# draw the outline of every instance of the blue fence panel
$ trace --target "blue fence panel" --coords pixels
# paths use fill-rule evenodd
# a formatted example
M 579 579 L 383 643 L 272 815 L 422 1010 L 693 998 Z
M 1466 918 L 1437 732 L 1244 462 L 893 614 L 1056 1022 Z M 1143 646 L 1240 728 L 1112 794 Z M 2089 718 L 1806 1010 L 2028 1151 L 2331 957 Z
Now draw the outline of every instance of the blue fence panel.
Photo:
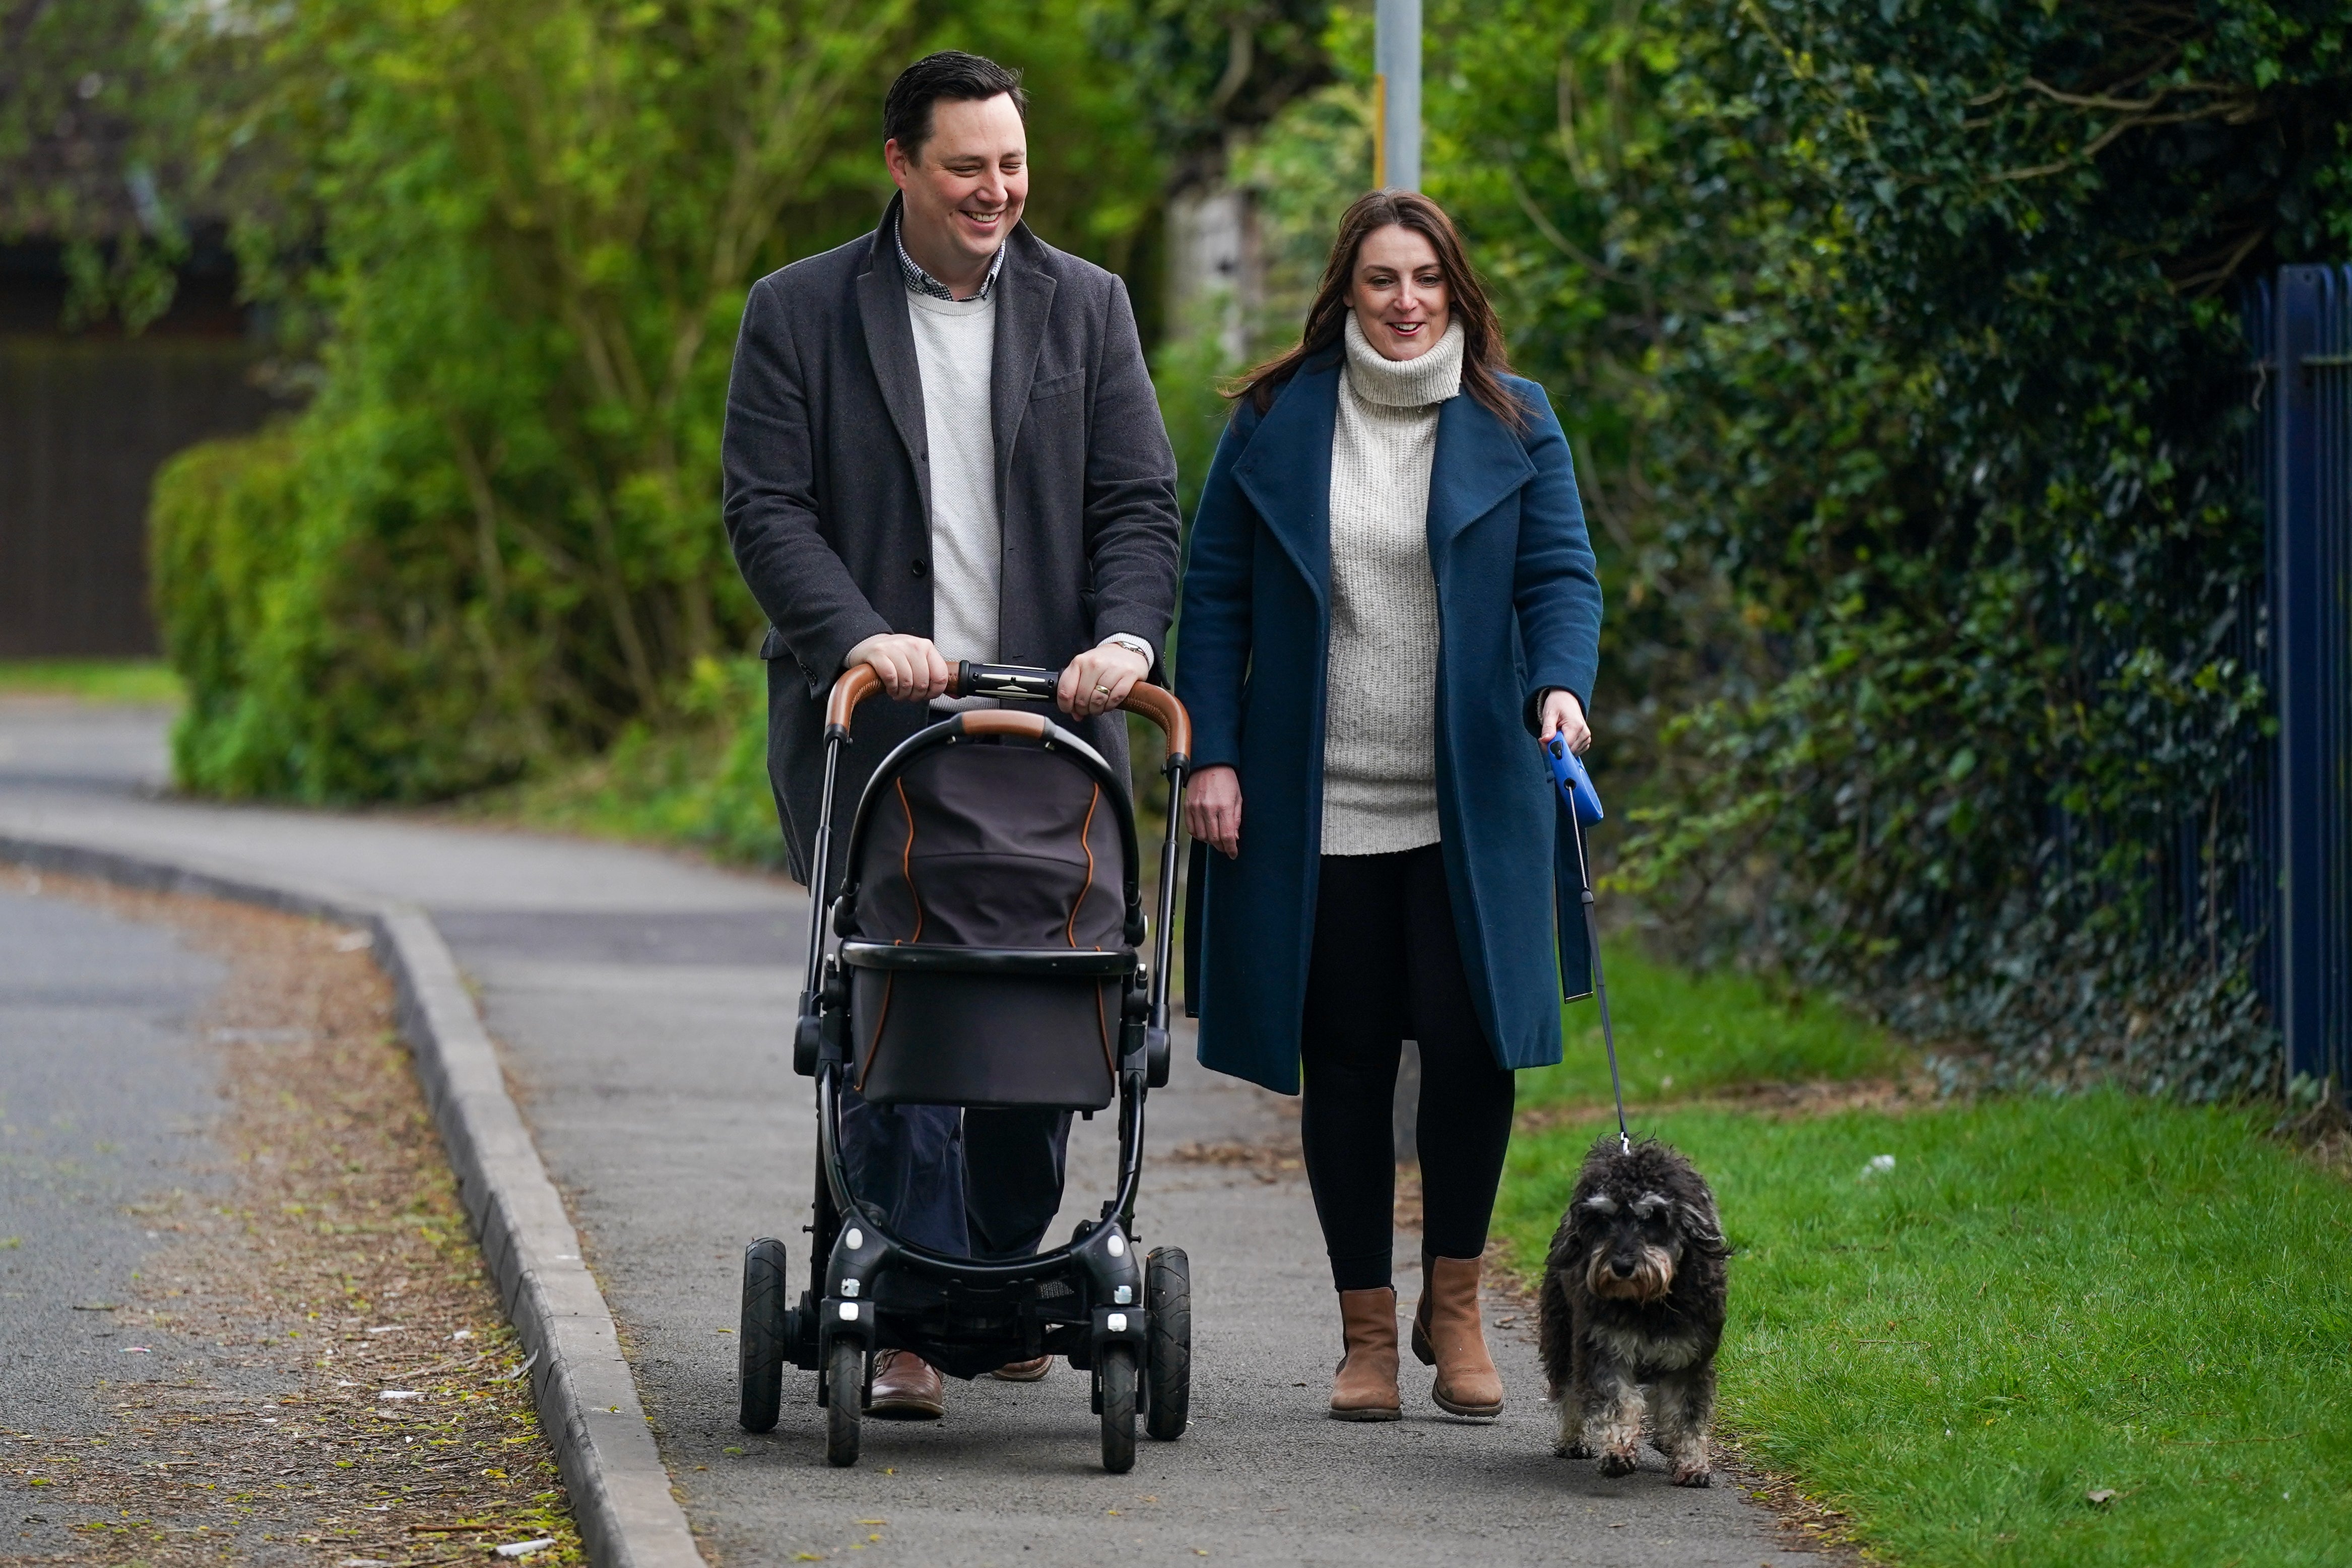
M 2268 910 L 2244 910 L 2268 935 L 2255 976 L 2284 1038 L 2290 1072 L 2352 1085 L 2352 268 L 2284 267 L 2248 305 L 2249 337 L 2259 353 L 2261 473 L 2265 519 L 2265 583 L 2255 633 L 2278 726 L 2267 758 L 2250 759 L 2248 807 L 2256 875 L 2246 890 Z

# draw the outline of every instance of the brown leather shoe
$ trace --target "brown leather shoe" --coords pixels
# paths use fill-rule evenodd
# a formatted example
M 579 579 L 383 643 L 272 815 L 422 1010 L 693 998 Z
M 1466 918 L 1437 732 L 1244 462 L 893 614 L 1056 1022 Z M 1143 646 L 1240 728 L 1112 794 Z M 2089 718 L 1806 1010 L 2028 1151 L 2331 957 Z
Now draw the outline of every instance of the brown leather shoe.
M 1049 1373 L 1054 1358 L 1049 1354 L 1031 1360 L 1012 1362 L 995 1370 L 991 1375 L 997 1380 L 1017 1383 L 1028 1383 L 1040 1380 Z
M 1486 1419 L 1498 1415 L 1503 1406 L 1504 1388 L 1483 1340 L 1478 1287 L 1483 1260 L 1425 1257 L 1424 1284 L 1412 1334 L 1412 1346 L 1419 1360 L 1438 1369 L 1431 1395 L 1439 1407 L 1454 1415 Z
M 1393 1421 L 1402 1418 L 1397 1380 L 1399 1363 L 1395 1291 L 1391 1288 L 1339 1292 L 1345 1353 L 1335 1373 L 1330 1405 L 1331 1418 L 1352 1421 Z
M 883 1350 L 877 1354 L 872 1389 L 866 1414 L 877 1418 L 898 1420 L 937 1420 L 944 1415 L 944 1384 L 940 1371 L 913 1352 L 901 1350 Z

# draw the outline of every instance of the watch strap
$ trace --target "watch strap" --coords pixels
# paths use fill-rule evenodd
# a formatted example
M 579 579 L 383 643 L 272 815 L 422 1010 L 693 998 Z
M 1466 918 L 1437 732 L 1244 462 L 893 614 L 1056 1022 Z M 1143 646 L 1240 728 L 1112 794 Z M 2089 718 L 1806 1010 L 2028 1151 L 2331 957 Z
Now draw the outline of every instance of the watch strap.
M 1153 647 L 1145 639 L 1130 634 L 1116 633 L 1102 638 L 1104 644 L 1117 646 L 1134 653 L 1144 659 L 1148 665 L 1157 661 Z

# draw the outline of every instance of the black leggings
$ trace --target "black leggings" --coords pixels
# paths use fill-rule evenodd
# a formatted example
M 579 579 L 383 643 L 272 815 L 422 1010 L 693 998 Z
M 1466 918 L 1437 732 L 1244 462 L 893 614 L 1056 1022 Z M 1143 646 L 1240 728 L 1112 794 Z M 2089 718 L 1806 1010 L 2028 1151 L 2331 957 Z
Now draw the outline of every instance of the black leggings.
M 1482 1255 L 1511 1128 L 1515 1079 L 1496 1063 L 1475 1013 L 1460 954 L 1439 845 L 1389 855 L 1323 857 L 1303 1024 L 1303 1141 L 1305 1160 L 1338 1290 L 1378 1289 L 1391 1284 L 1394 1188 L 1393 1101 L 1402 1040 L 1414 1038 L 1422 1055 L 1417 1130 L 1424 1199 L 1423 1254 L 1467 1259 Z

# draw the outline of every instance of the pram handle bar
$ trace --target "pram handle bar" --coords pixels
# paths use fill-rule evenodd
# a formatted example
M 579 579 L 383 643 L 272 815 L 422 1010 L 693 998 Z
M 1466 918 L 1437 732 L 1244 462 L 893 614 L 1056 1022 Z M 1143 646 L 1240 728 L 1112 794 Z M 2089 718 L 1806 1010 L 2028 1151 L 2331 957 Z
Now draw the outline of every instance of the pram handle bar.
M 1037 668 L 986 665 L 959 660 L 947 691 L 952 697 L 982 696 L 1013 700 L 1053 702 L 1056 697 L 1059 673 Z M 1168 762 L 1179 767 L 1188 764 L 1191 742 L 1189 713 L 1171 692 L 1139 680 L 1119 706 L 1156 722 L 1167 738 Z M 881 690 L 881 680 L 869 665 L 858 664 L 844 671 L 832 687 L 825 708 L 825 736 L 847 735 L 855 710 L 865 700 Z M 1001 731 L 1029 734 L 1028 729 Z

